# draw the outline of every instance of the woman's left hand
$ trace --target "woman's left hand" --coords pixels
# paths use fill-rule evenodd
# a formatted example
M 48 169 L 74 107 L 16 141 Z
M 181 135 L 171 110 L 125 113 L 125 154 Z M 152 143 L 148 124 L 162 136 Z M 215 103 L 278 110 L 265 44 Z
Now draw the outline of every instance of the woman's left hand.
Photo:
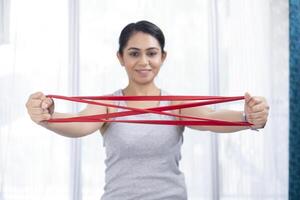
M 250 127 L 254 129 L 262 128 L 264 127 L 267 121 L 268 116 L 269 112 L 269 106 L 265 98 L 264 97 L 252 96 L 248 93 L 245 93 L 245 100 L 244 111 L 248 122 L 253 124 L 254 125 Z

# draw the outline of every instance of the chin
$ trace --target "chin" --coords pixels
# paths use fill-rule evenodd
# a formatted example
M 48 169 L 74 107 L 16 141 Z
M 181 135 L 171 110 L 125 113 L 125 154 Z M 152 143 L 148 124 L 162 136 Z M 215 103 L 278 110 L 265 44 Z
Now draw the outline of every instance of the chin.
M 147 85 L 151 83 L 153 83 L 154 79 L 155 78 L 150 78 L 152 79 L 143 79 L 145 80 L 137 79 L 133 81 L 141 85 Z

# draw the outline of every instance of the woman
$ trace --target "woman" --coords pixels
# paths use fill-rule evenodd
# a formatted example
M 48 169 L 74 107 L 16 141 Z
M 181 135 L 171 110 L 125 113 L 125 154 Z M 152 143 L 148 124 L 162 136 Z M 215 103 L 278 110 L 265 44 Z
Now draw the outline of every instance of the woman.
M 92 122 L 86 123 L 48 123 L 44 121 L 53 118 L 60 118 L 119 112 L 123 109 L 89 105 L 83 110 L 76 114 L 70 114 L 54 112 L 54 104 L 52 99 L 48 98 L 40 92 L 31 95 L 26 105 L 31 119 L 38 124 L 61 135 L 69 137 L 81 137 L 100 130 L 102 134 L 106 151 L 105 191 L 101 200 L 139 199 L 180 200 L 187 199 L 184 177 L 178 166 L 181 156 L 180 151 L 183 140 L 183 134 L 184 127 L 178 126 L 148 125 L 137 124 Z M 119 40 L 119 49 L 117 55 L 121 65 L 125 68 L 128 76 L 129 82 L 126 88 L 115 91 L 112 95 L 139 96 L 156 95 L 163 95 L 167 93 L 155 85 L 154 81 L 167 55 L 164 49 L 165 40 L 162 31 L 155 25 L 146 21 L 140 21 L 136 23 L 128 24 L 121 32 Z M 204 106 L 174 110 L 171 113 L 231 121 L 248 121 L 254 125 L 251 127 L 189 126 L 194 129 L 218 132 L 234 132 L 250 128 L 255 129 L 263 128 L 267 120 L 269 107 L 264 97 L 252 97 L 246 92 L 244 111 L 220 110 L 216 111 Z M 118 102 L 108 102 L 124 106 L 140 108 L 146 108 L 174 104 L 178 104 L 182 102 L 150 101 L 120 101 Z M 119 117 L 123 119 L 153 119 L 174 120 L 173 116 L 158 115 L 148 113 L 132 116 Z

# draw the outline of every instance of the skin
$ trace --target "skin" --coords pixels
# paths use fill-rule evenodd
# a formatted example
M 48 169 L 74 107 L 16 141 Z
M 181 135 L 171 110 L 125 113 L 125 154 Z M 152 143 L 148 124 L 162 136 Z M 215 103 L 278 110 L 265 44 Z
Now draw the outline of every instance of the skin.
M 128 85 L 123 91 L 123 95 L 133 95 L 138 96 L 145 95 L 160 95 L 160 89 L 155 85 L 154 80 L 167 56 L 167 52 L 162 52 L 158 41 L 150 35 L 142 32 L 137 32 L 131 36 L 127 44 L 123 50 L 122 54 L 116 53 L 120 63 L 124 68 L 128 76 Z M 26 104 L 27 110 L 29 115 L 34 122 L 58 134 L 68 137 L 81 137 L 92 133 L 100 129 L 103 134 L 108 124 L 92 122 L 78 123 L 47 123 L 44 121 L 53 118 L 61 118 L 100 114 L 115 112 L 116 108 L 109 108 L 101 106 L 89 105 L 83 110 L 77 114 L 59 113 L 54 111 L 54 103 L 52 99 L 48 98 L 41 92 L 36 92 L 30 96 Z M 245 93 L 245 98 L 244 111 L 222 110 L 213 110 L 208 107 L 195 107 L 172 111 L 173 113 L 178 114 L 231 121 L 244 121 L 243 112 L 246 114 L 248 121 L 253 124 L 252 128 L 263 128 L 267 121 L 269 109 L 268 103 L 264 97 L 252 96 L 248 93 Z M 190 128 L 198 130 L 225 133 L 234 132 L 251 128 L 249 127 L 237 127 L 207 126 L 189 126 Z M 142 108 L 156 107 L 160 103 L 156 101 L 127 101 L 127 105 L 131 107 Z M 178 104 L 183 103 L 178 101 L 171 104 Z M 108 102 L 105 103 L 114 103 Z

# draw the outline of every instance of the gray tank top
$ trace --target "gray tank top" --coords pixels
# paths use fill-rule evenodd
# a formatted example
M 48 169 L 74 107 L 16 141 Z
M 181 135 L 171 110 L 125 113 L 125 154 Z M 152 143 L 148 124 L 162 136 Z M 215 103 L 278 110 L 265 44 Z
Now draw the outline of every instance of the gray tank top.
M 184 127 L 180 126 L 141 124 L 119 123 L 111 123 L 105 131 L 103 137 L 103 141 L 106 153 L 105 165 L 106 163 L 104 193 L 101 200 L 185 200 L 187 197 L 184 175 L 179 169 L 179 162 L 181 158 L 181 146 L 183 142 L 183 135 Z M 139 120 L 143 119 L 154 120 L 169 120 L 174 118 L 169 116 L 148 113 L 139 115 L 120 117 L 115 119 L 122 119 Z M 169 101 L 161 101 L 159 106 L 170 105 Z M 122 91 L 121 89 L 112 94 L 122 96 Z M 125 101 L 118 101 L 118 105 L 126 106 Z M 161 90 L 161 95 L 167 94 Z M 124 111 L 122 108 L 117 111 Z

